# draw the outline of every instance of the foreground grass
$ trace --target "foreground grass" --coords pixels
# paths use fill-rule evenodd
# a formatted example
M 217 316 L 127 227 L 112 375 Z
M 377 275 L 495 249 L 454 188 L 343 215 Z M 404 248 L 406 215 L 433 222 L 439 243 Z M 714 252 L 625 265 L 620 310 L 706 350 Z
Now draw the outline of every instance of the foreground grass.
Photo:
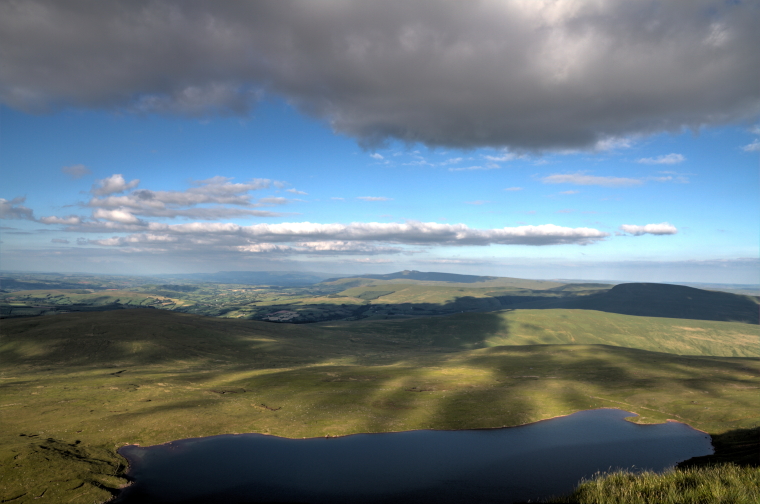
M 3 321 L 0 355 L 0 500 L 14 502 L 98 502 L 106 500 L 125 482 L 123 460 L 114 451 L 127 443 L 150 445 L 178 439 L 228 433 L 258 432 L 294 438 L 419 429 L 455 429 L 512 426 L 599 407 L 615 407 L 640 414 L 634 421 L 651 424 L 673 418 L 713 434 L 760 425 L 760 359 L 677 355 L 602 345 L 517 345 L 470 349 L 437 346 L 404 332 L 377 332 L 326 327 L 215 319 L 162 311 L 138 309 Z
M 590 480 L 580 484 L 571 495 L 549 501 L 558 504 L 729 504 L 755 504 L 760 502 L 760 467 L 744 467 L 731 464 L 672 470 L 665 473 L 644 472 L 640 473 L 620 472 L 609 474 L 601 474 Z

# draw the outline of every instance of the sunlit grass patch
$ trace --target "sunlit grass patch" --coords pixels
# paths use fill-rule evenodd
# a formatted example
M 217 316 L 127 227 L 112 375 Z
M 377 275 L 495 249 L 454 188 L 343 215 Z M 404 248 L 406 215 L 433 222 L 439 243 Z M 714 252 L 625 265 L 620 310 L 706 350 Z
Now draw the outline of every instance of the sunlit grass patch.
M 600 474 L 590 480 L 582 482 L 569 496 L 552 500 L 549 502 L 568 504 L 737 504 L 755 504 L 760 502 L 760 467 L 744 467 L 732 464 L 719 465 L 673 470 L 663 473 L 647 471 L 639 473 L 624 471 L 607 474 Z

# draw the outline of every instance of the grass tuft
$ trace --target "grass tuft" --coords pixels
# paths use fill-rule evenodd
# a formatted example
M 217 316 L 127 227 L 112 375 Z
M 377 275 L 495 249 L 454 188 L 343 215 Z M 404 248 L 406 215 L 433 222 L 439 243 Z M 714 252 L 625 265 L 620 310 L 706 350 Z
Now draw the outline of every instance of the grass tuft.
M 584 481 L 568 496 L 555 499 L 548 502 L 559 504 L 753 504 L 760 502 L 760 467 L 751 467 L 732 464 L 716 465 L 673 470 L 663 473 L 657 473 L 649 471 L 634 473 L 627 471 L 604 474 L 598 474 L 590 480 Z

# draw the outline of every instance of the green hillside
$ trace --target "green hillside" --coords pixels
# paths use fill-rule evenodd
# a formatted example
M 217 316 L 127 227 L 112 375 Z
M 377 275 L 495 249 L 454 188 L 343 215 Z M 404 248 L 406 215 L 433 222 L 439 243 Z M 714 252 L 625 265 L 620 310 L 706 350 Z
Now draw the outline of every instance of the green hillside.
M 714 434 L 760 425 L 760 358 L 672 354 L 599 344 L 488 345 L 532 329 L 520 325 L 538 321 L 536 311 L 486 313 L 394 321 L 308 325 L 278 324 L 206 317 L 161 310 L 134 309 L 2 320 L 0 346 L 0 499 L 16 503 L 35 503 L 42 494 L 47 502 L 97 502 L 108 498 L 123 482 L 123 461 L 114 451 L 125 443 L 154 444 L 181 438 L 256 431 L 294 438 L 430 428 L 439 429 L 483 428 L 522 424 L 590 408 L 617 407 L 638 413 L 637 422 L 660 422 L 673 418 Z M 683 345 L 694 348 L 705 333 L 720 344 L 751 325 L 720 322 L 673 321 L 594 312 L 540 310 L 546 330 L 564 316 L 566 331 L 602 338 L 590 324 L 638 331 L 632 320 L 649 321 L 653 333 L 689 328 L 678 333 Z M 486 347 L 468 349 L 456 336 L 483 341 Z M 425 328 L 437 331 L 435 338 L 425 337 Z M 460 330 L 445 332 L 447 323 Z M 597 320 L 582 317 L 596 313 Z
M 527 289 L 542 290 L 560 287 L 567 284 L 562 282 L 504 277 L 465 275 L 434 272 L 422 272 L 405 270 L 405 271 L 381 275 L 365 275 L 323 280 L 322 284 L 329 285 L 344 285 L 349 287 L 373 284 L 378 285 L 393 283 L 402 283 L 422 285 L 435 285 L 453 287 L 478 288 L 493 287 L 503 287 L 513 289 Z
M 336 322 L 319 324 L 323 328 L 345 333 L 361 339 L 376 338 L 380 341 L 392 341 L 402 344 L 462 349 L 471 349 L 506 345 L 510 346 L 544 344 L 602 344 L 684 355 L 760 357 L 760 332 L 756 326 L 737 322 L 708 321 L 624 315 L 590 310 L 569 310 L 561 309 L 527 310 L 508 310 L 486 313 L 463 313 L 449 316 L 380 321 Z
M 640 316 L 678 318 L 701 320 L 734 321 L 756 324 L 760 323 L 760 308 L 757 298 L 724 292 L 706 290 L 678 285 L 646 283 L 629 283 L 617 285 L 608 290 L 588 296 L 540 301 L 530 304 L 520 304 L 521 308 L 559 308 L 593 310 Z

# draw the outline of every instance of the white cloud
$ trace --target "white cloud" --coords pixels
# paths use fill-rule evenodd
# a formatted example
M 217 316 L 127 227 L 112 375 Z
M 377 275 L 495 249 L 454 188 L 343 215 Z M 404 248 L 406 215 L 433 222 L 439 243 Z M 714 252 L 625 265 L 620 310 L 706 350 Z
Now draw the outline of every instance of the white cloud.
M 267 188 L 271 185 L 282 187 L 286 185 L 283 181 L 274 183 L 267 179 L 253 179 L 245 183 L 233 183 L 229 177 L 216 176 L 205 180 L 191 181 L 192 187 L 184 191 L 154 191 L 146 189 L 135 190 L 128 194 L 94 197 L 87 203 L 88 207 L 123 211 L 147 217 L 163 217 L 172 218 L 181 217 L 206 220 L 211 220 L 249 216 L 269 217 L 280 215 L 274 212 L 251 209 L 255 207 L 287 204 L 288 200 L 281 197 L 267 197 L 254 202 L 249 192 Z M 111 180 L 105 184 L 118 188 L 125 184 L 122 175 L 115 175 L 104 180 Z M 209 204 L 216 205 L 200 207 Z
M 511 191 L 509 192 L 516 191 L 520 191 L 524 189 L 521 187 L 508 187 L 510 188 L 505 188 L 504 191 Z
M 574 174 L 553 174 L 542 178 L 541 181 L 548 184 L 563 184 L 586 185 L 594 185 L 610 187 L 617 187 L 641 185 L 643 182 L 639 179 L 616 177 L 594 176 L 586 174 L 582 172 L 578 172 Z
M 747 145 L 742 148 L 745 152 L 760 152 L 760 140 L 754 140 L 753 142 Z
M 373 153 L 369 155 L 374 159 L 379 160 L 383 160 L 384 158 L 385 157 L 378 153 Z
M 7 200 L 3 198 L 0 198 L 0 219 L 7 219 L 12 220 L 16 219 L 21 220 L 35 220 L 31 209 L 22 205 L 25 201 L 27 197 L 17 197 L 11 200 Z
M 296 222 L 276 224 L 259 224 L 245 226 L 229 223 L 200 223 L 177 224 L 149 223 L 146 228 L 151 232 L 175 236 L 201 236 L 208 240 L 226 237 L 258 242 L 333 241 L 363 241 L 418 245 L 469 245 L 514 244 L 542 245 L 572 243 L 588 244 L 604 238 L 609 234 L 592 228 L 568 228 L 551 224 L 480 230 L 470 228 L 463 224 L 445 224 L 410 221 L 405 223 L 382 223 L 322 224 L 307 222 Z
M 92 173 L 85 165 L 81 164 L 74 165 L 61 167 L 61 171 L 66 174 L 73 179 L 79 179 L 83 177 Z
M 626 233 L 638 236 L 645 234 L 660 235 L 672 235 L 678 232 L 676 227 L 666 222 L 657 224 L 635 225 L 629 225 L 625 224 L 620 226 L 620 229 Z
M 568 191 L 563 191 L 558 194 L 566 195 L 570 195 L 577 194 L 580 192 L 576 190 L 566 190 Z
M 297 190 L 294 188 L 290 188 L 292 189 L 287 189 L 286 192 L 289 192 L 295 194 L 302 195 L 306 195 L 309 194 L 303 191 Z
M 345 201 L 345 198 L 341 197 L 331 197 L 331 200 L 344 201 Z
M 382 197 L 367 196 L 363 196 L 361 197 L 357 197 L 357 199 L 365 201 L 387 201 L 392 200 L 392 198 Z
M 126 191 L 134 188 L 140 183 L 138 178 L 127 183 L 121 174 L 115 174 L 110 177 L 98 180 L 93 185 L 90 192 L 94 195 L 99 196 L 105 196 Z
M 630 148 L 633 144 L 632 138 L 618 137 L 607 137 L 597 141 L 594 147 L 594 150 L 599 151 L 610 151 L 619 149 Z
M 131 213 L 124 210 L 107 210 L 99 208 L 93 212 L 93 217 L 96 219 L 103 219 L 114 222 L 125 224 L 137 224 L 141 221 Z
M 503 162 L 510 161 L 518 157 L 517 155 L 509 152 L 506 152 L 501 155 L 496 156 L 488 155 L 484 156 L 487 160 L 495 162 Z
M 642 158 L 637 161 L 638 163 L 649 164 L 668 164 L 668 165 L 681 163 L 686 159 L 683 155 L 675 153 L 664 155 L 652 158 Z
M 52 216 L 40 217 L 39 222 L 46 224 L 53 224 L 74 225 L 82 223 L 82 218 L 74 215 L 69 215 L 71 216 L 63 217 Z
M 51 241 L 53 243 L 66 244 L 70 243 L 68 239 L 53 238 Z

